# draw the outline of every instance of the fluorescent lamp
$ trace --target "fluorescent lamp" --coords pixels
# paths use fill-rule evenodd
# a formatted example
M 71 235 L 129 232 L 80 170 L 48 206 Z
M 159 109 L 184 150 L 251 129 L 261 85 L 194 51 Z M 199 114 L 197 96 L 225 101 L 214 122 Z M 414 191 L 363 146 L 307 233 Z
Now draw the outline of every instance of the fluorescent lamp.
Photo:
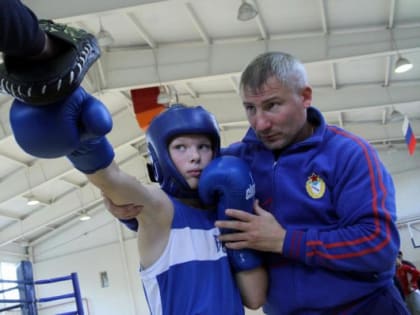
M 247 21 L 253 19 L 258 13 L 258 12 L 253 5 L 248 3 L 244 0 L 242 0 L 242 3 L 238 10 L 238 14 L 237 16 L 238 20 L 243 21 Z
M 99 17 L 99 31 L 96 36 L 99 46 L 103 47 L 107 47 L 113 44 L 114 43 L 114 39 L 110 33 L 111 32 L 106 31 L 103 26 L 102 23 L 101 17 Z
M 113 44 L 114 40 L 111 34 L 107 31 L 103 29 L 101 29 L 96 36 L 99 46 L 103 47 L 107 47 Z
M 396 62 L 394 70 L 395 73 L 401 73 L 406 72 L 413 68 L 413 65 L 408 59 L 401 57 L 400 56 Z
M 91 219 L 91 217 L 86 213 L 82 213 L 79 218 L 80 221 L 86 221 Z
M 27 205 L 32 206 L 38 205 L 40 202 L 32 197 L 30 198 L 28 198 L 27 203 Z

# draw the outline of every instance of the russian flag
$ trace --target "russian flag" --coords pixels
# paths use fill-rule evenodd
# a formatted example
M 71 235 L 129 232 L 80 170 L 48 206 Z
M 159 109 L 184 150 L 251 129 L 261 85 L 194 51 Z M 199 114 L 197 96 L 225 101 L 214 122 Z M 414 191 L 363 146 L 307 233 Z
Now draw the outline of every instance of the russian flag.
M 406 144 L 407 142 L 408 150 L 410 155 L 413 155 L 415 150 L 416 144 L 416 139 L 412 130 L 411 125 L 409 121 L 407 116 L 405 116 L 402 128 L 403 134 L 405 138 Z

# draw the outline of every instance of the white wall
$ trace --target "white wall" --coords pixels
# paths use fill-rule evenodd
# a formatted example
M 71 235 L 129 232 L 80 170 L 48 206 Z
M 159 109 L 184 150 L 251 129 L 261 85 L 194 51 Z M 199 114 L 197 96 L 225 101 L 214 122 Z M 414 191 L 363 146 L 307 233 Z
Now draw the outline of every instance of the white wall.
M 26 249 L 23 247 L 17 244 L 9 244 L 0 248 L 0 261 L 13 263 L 17 263 L 22 260 L 26 260 L 30 257 L 26 254 Z
M 136 267 L 130 268 L 129 279 L 126 278 L 125 269 L 120 254 L 120 245 L 116 243 L 76 254 L 74 254 L 49 261 L 45 261 L 34 265 L 36 279 L 42 279 L 50 277 L 69 274 L 69 272 L 77 272 L 79 279 L 81 289 L 82 297 L 87 300 L 89 307 L 85 312 L 90 315 L 123 314 L 147 314 L 147 307 L 139 283 L 139 279 Z M 54 284 L 51 284 L 40 287 L 36 294 L 40 297 L 57 294 L 57 289 L 53 289 Z M 101 288 L 99 273 L 106 270 L 109 280 L 109 287 Z M 46 311 L 39 315 L 48 315 L 56 314 L 56 310 L 50 310 L 50 312 Z M 135 251 L 135 247 L 128 241 L 127 249 Z M 133 301 L 132 296 L 127 292 L 132 292 L 137 302 Z M 134 312 L 134 303 L 138 307 L 138 311 Z
M 407 224 L 399 228 L 401 240 L 401 250 L 403 253 L 404 260 L 408 260 L 416 265 L 416 266 L 420 271 L 420 233 L 418 232 L 415 233 L 414 239 L 416 246 L 414 248 L 411 238 Z M 413 227 L 419 229 L 420 229 L 420 224 L 416 223 Z
M 84 236 L 69 241 L 74 235 L 74 228 L 64 232 L 34 249 L 35 257 L 33 266 L 35 279 L 45 279 L 68 275 L 73 272 L 77 272 L 79 279 L 82 296 L 85 301 L 85 314 L 92 315 L 123 314 L 125 315 L 148 314 L 147 306 L 143 293 L 138 272 L 138 258 L 136 242 L 131 233 L 126 233 L 127 240 L 120 243 L 118 239 L 119 227 L 107 213 L 98 213 L 89 221 L 83 222 L 84 230 Z M 70 282 L 63 291 L 63 285 L 52 284 L 37 286 L 37 297 L 43 297 L 60 294 L 69 293 Z M 47 307 L 54 303 L 44 303 L 41 307 L 40 315 L 48 315 L 57 314 L 57 308 L 42 310 Z M 109 287 L 101 288 L 100 275 L 104 270 L 108 273 Z M 60 242 L 68 240 L 68 244 L 57 246 Z M 101 221 L 99 229 L 95 221 Z M 96 245 L 92 245 L 92 240 L 96 240 Z M 38 260 L 36 252 L 41 253 Z M 81 251 L 74 251 L 78 246 Z
M 420 219 L 420 205 L 419 201 L 420 191 L 420 153 L 418 147 L 415 156 L 409 156 L 406 150 L 395 152 L 382 152 L 381 157 L 384 162 L 392 173 L 394 182 L 396 189 L 396 195 L 397 217 L 399 223 L 399 229 L 401 241 L 401 249 L 404 255 L 404 258 L 411 261 L 420 269 L 420 248 L 414 248 L 412 244 L 411 238 L 407 224 L 413 225 L 411 231 L 417 245 L 420 245 L 420 232 L 415 230 L 420 229 L 420 225 L 415 223 Z M 401 171 L 400 168 L 408 166 L 409 171 Z
M 400 219 L 416 217 L 420 217 L 420 202 L 418 202 L 418 198 L 420 195 L 420 169 L 412 170 L 413 171 L 397 174 L 393 177 L 396 184 L 396 188 L 397 198 L 396 202 L 397 206 L 397 210 L 401 214 Z
M 403 253 L 405 259 L 410 261 L 416 265 L 420 270 L 420 204 L 419 200 L 420 194 L 420 169 L 407 173 L 396 174 L 394 177 L 397 189 L 397 211 L 404 214 L 400 219 L 399 229 L 401 241 L 401 250 Z

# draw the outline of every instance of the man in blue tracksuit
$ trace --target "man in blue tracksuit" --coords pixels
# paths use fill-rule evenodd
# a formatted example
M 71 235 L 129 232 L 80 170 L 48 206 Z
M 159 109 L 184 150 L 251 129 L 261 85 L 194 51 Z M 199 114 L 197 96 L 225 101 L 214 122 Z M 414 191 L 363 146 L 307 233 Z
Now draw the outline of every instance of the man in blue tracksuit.
M 376 151 L 363 139 L 340 128 L 328 125 L 319 110 L 312 106 L 312 91 L 308 83 L 303 65 L 292 56 L 282 53 L 266 53 L 253 60 L 242 74 L 240 88 L 244 108 L 251 126 L 243 140 L 223 150 L 223 154 L 239 156 L 250 165 L 256 184 L 256 195 L 260 202 L 255 205 L 255 215 L 230 208 L 225 213 L 239 221 L 216 221 L 217 227 L 237 229 L 239 233 L 226 234 L 220 237 L 230 249 L 251 248 L 266 252 L 270 283 L 265 312 L 270 315 L 409 315 L 408 311 L 393 282 L 395 262 L 399 247 L 399 237 L 395 222 L 396 214 L 394 186 L 391 177 L 379 159 Z M 123 209 L 110 206 L 110 211 L 118 217 Z
M 393 282 L 395 262 L 399 247 L 399 235 L 395 224 L 396 212 L 394 187 L 391 177 L 379 159 L 376 151 L 363 139 L 340 128 L 328 125 L 319 110 L 312 106 L 312 90 L 308 84 L 304 67 L 297 59 L 285 53 L 275 52 L 260 55 L 247 66 L 241 77 L 240 89 L 244 108 L 251 126 L 243 140 L 228 147 L 223 153 L 241 157 L 250 164 L 255 181 L 259 203 L 255 207 L 256 215 L 233 209 L 226 210 L 228 215 L 241 221 L 217 221 L 217 227 L 238 229 L 239 233 L 227 234 L 219 237 L 231 249 L 250 248 L 266 252 L 270 283 L 268 298 L 264 310 L 269 315 L 385 315 L 409 314 Z

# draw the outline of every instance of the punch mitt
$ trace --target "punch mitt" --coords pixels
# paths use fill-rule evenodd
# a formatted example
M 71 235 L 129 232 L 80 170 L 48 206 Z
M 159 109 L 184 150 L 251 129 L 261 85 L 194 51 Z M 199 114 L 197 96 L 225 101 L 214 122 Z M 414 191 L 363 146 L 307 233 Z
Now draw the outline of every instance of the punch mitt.
M 100 49 L 95 36 L 81 29 L 77 29 L 63 24 L 59 24 L 49 20 L 40 20 L 39 23 L 41 29 L 51 38 L 59 42 L 62 47 L 62 51 L 54 57 L 44 60 L 36 60 L 28 58 L 4 55 L 3 57 L 4 61 L 0 66 L 0 92 L 8 94 L 21 101 L 33 105 L 44 105 L 56 102 L 69 96 L 81 83 L 88 70 L 92 65 L 100 56 Z

